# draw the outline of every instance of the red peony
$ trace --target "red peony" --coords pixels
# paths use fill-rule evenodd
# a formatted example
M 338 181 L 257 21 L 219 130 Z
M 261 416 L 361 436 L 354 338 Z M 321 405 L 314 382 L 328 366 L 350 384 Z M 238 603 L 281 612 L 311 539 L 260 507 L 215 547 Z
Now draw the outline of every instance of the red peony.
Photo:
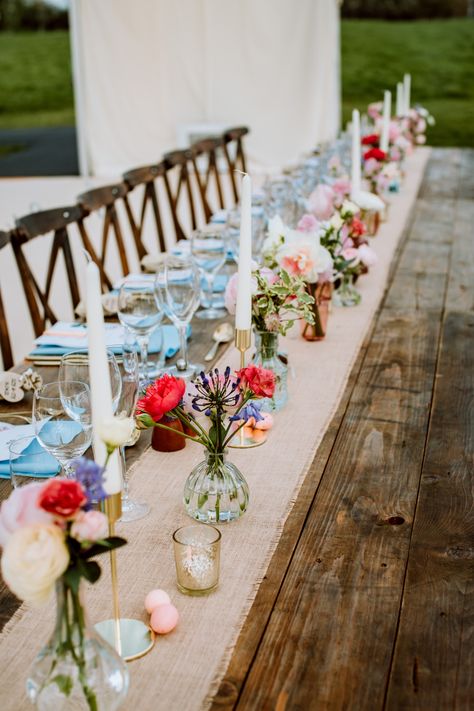
M 53 515 L 66 519 L 75 517 L 75 515 L 88 500 L 80 483 L 76 481 L 59 478 L 53 479 L 44 486 L 38 498 L 38 505 L 44 510 Z
M 159 378 L 151 385 L 147 389 L 144 397 L 138 401 L 136 409 L 138 415 L 147 414 L 156 422 L 160 421 L 164 415 L 179 405 L 185 393 L 185 380 L 166 374 Z
M 275 389 L 275 376 L 273 371 L 253 365 L 250 365 L 245 368 L 240 370 L 237 374 L 240 379 L 243 386 L 248 388 L 258 397 L 272 397 Z
M 378 148 L 372 148 L 364 154 L 364 160 L 369 160 L 367 159 L 373 158 L 378 161 L 382 161 L 386 160 L 387 156 L 387 154 L 383 151 Z
M 371 134 L 362 138 L 362 142 L 361 140 L 362 145 L 369 145 L 378 146 L 379 144 L 379 138 L 378 134 Z

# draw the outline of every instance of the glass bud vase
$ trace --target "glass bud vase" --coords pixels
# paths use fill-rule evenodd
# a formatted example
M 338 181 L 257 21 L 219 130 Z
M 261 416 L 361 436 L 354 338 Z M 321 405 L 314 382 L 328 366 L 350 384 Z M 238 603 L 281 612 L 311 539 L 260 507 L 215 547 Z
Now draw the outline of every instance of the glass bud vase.
M 194 467 L 185 484 L 184 493 L 184 503 L 186 511 L 192 518 L 204 523 L 214 524 L 225 523 L 235 520 L 242 516 L 247 509 L 249 498 L 249 490 L 247 482 L 237 467 L 227 460 L 227 452 L 218 453 L 206 451 L 206 459 Z
M 28 697 L 39 711 L 83 711 L 113 711 L 121 706 L 127 694 L 129 682 L 129 673 L 125 663 L 110 645 L 87 624 L 80 590 L 76 592 L 61 578 L 56 585 L 57 607 L 57 618 L 54 632 L 48 643 L 40 652 L 30 670 L 26 685 Z
M 287 382 L 288 372 L 288 367 L 280 358 L 278 352 L 278 333 L 265 331 L 255 331 L 255 343 L 256 351 L 253 360 L 254 364 L 273 371 L 275 376 L 276 385 L 273 397 L 259 400 L 262 411 L 277 411 L 282 409 L 287 402 L 288 398 Z
M 341 277 L 340 283 L 333 295 L 333 303 L 337 306 L 349 307 L 358 305 L 362 298 L 360 293 L 353 284 L 353 276 L 345 274 Z

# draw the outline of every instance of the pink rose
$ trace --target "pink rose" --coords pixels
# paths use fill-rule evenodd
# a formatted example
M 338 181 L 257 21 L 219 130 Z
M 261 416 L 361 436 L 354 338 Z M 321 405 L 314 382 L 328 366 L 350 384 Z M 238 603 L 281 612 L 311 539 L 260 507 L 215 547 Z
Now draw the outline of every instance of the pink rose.
M 370 267 L 376 264 L 378 259 L 376 254 L 372 248 L 366 244 L 362 244 L 358 249 L 358 255 L 361 261 L 365 266 Z
M 309 209 L 315 216 L 319 220 L 326 220 L 330 218 L 334 212 L 334 203 L 335 195 L 333 190 L 330 186 L 323 184 L 319 184 L 309 197 L 308 202 Z
M 70 532 L 72 537 L 81 542 L 87 541 L 92 542 L 100 540 L 106 537 L 108 533 L 108 521 L 106 516 L 101 511 L 91 510 L 86 512 L 80 512 L 75 519 Z
M 308 233 L 316 232 L 319 228 L 320 223 L 319 222 L 314 215 L 310 214 L 304 214 L 298 223 L 297 230 L 303 232 L 310 232 Z
M 53 516 L 38 506 L 38 502 L 39 496 L 45 485 L 38 483 L 31 483 L 16 489 L 10 494 L 9 498 L 2 503 L 0 510 L 0 545 L 4 547 L 13 532 L 21 528 L 36 524 L 43 524 L 47 525 L 53 523 Z

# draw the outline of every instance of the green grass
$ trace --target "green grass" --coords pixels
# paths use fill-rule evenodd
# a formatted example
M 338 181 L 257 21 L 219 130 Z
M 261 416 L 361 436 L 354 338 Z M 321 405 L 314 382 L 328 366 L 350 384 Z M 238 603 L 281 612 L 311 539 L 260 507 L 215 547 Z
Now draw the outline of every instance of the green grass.
M 392 100 L 395 99 L 396 82 L 401 80 L 405 72 L 412 73 L 412 100 L 426 106 L 436 118 L 436 126 L 428 129 L 428 141 L 431 145 L 454 146 L 474 146 L 474 21 L 469 19 L 422 21 L 411 22 L 346 20 L 342 24 L 342 54 L 343 120 L 347 121 L 353 108 L 365 109 L 368 103 L 382 98 L 382 91 L 387 88 L 392 89 Z
M 18 33 L 4 32 L 0 33 L 0 128 L 13 128 L 31 126 L 74 125 L 73 95 L 71 75 L 69 36 L 64 30 L 53 32 L 24 32 Z
M 354 106 L 364 110 L 369 102 L 382 98 L 383 89 L 391 88 L 394 95 L 396 82 L 408 71 L 413 74 L 412 98 L 427 107 L 437 119 L 436 127 L 429 129 L 428 140 L 433 145 L 458 146 L 474 146 L 474 20 L 458 19 L 409 22 L 346 20 L 342 22 L 342 56 L 343 120 L 347 121 Z M 0 33 L 0 128 L 57 125 L 70 125 L 74 124 L 73 95 L 71 77 L 69 39 L 67 31 L 46 33 Z

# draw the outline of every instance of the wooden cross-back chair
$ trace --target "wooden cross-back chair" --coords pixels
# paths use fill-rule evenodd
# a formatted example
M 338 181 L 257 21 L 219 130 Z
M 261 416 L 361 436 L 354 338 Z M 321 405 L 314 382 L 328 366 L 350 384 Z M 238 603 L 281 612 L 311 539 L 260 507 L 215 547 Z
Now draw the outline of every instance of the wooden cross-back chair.
M 78 205 L 68 207 L 58 208 L 29 214 L 16 220 L 16 229 L 11 234 L 11 243 L 20 274 L 26 299 L 32 320 L 35 336 L 41 335 L 47 323 L 54 323 L 58 320 L 50 303 L 52 282 L 59 256 L 62 252 L 66 270 L 66 276 L 73 309 L 75 309 L 80 299 L 78 285 L 67 228 L 81 218 L 83 214 L 82 208 Z M 23 248 L 28 242 L 52 232 L 53 236 L 48 262 L 45 287 L 41 288 L 29 264 Z
M 113 281 L 106 272 L 105 265 L 111 237 L 115 242 L 123 276 L 129 275 L 130 269 L 124 239 L 117 210 L 117 201 L 126 199 L 129 188 L 124 182 L 88 190 L 77 197 L 77 201 L 82 209 L 82 214 L 77 223 L 84 247 L 89 253 L 92 259 L 99 268 L 101 277 L 102 287 L 110 290 L 113 285 Z M 94 247 L 86 225 L 86 217 L 103 210 L 103 216 L 99 254 Z M 137 242 L 135 235 L 132 229 L 136 249 L 141 259 L 141 242 Z
M 223 149 L 224 143 L 223 137 L 209 137 L 192 144 L 189 150 L 194 174 L 195 174 L 201 200 L 202 207 L 206 221 L 209 221 L 214 211 L 218 208 L 225 209 L 224 192 L 218 165 L 218 151 Z M 213 183 L 217 193 L 218 204 L 214 204 L 214 210 L 211 208 L 209 191 Z
M 164 178 L 166 169 L 164 163 L 162 162 L 156 164 L 140 167 L 130 170 L 123 174 L 123 179 L 129 188 L 129 192 L 143 185 L 143 192 L 141 200 L 139 216 L 137 217 L 132 208 L 128 194 L 123 197 L 130 225 L 140 259 L 148 253 L 142 241 L 146 213 L 149 204 L 153 214 L 159 248 L 161 252 L 166 251 L 166 245 L 159 204 L 157 189 L 157 181 Z
M 192 154 L 189 148 L 170 152 L 164 155 L 163 160 L 165 168 L 164 177 L 165 186 L 171 212 L 177 240 L 187 239 L 190 235 L 189 231 L 183 225 L 180 213 L 180 208 L 186 209 L 188 214 L 192 231 L 198 228 L 198 217 L 189 168 L 192 163 Z
M 246 160 L 243 145 L 243 137 L 250 132 L 247 127 L 235 127 L 227 129 L 223 134 L 223 150 L 227 164 L 229 173 L 229 177 L 236 205 L 239 201 L 239 195 L 237 187 L 238 183 L 235 173 L 236 169 L 246 173 Z
M 3 370 L 7 370 L 13 367 L 14 363 L 10 337 L 6 317 L 1 291 L 0 292 L 0 348 L 3 364 Z M 11 234 L 8 232 L 0 231 L 0 250 L 8 246 L 10 243 Z

